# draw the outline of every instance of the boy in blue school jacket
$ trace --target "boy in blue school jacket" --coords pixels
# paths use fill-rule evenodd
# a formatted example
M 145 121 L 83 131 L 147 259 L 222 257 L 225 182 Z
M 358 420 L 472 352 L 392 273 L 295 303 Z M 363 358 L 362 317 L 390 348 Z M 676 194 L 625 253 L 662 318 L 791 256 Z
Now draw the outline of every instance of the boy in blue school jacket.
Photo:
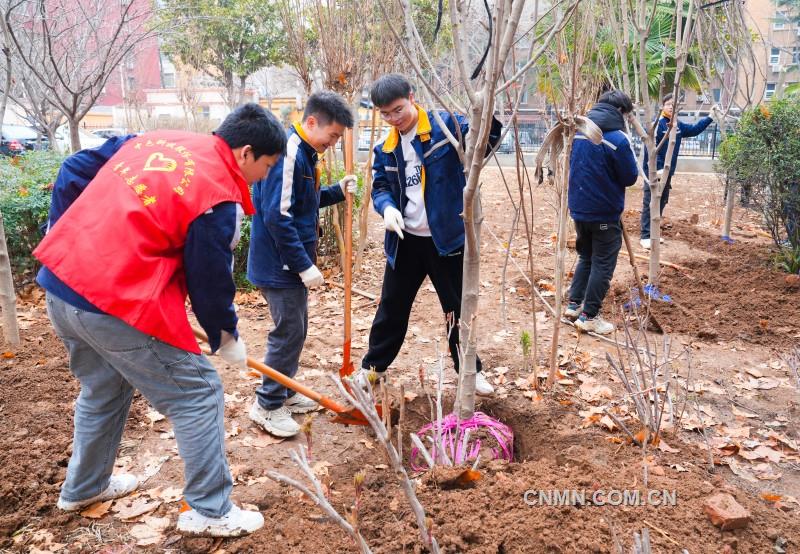
M 697 136 L 703 132 L 713 121 L 713 117 L 703 117 L 693 125 L 676 120 L 677 127 L 675 143 L 672 155 L 669 175 L 667 177 L 660 201 L 660 209 L 662 216 L 669 199 L 671 187 L 671 181 L 676 169 L 682 138 L 689 138 Z M 644 249 L 650 249 L 650 209 L 651 193 L 649 185 L 647 181 L 644 182 L 640 243 Z M 661 115 L 658 120 L 656 139 L 656 145 L 660 144 L 668 130 L 674 111 L 673 93 L 669 93 L 663 98 Z M 665 140 L 661 147 L 657 149 L 656 168 L 660 174 L 663 170 L 666 159 L 666 152 L 668 148 L 668 141 Z M 648 152 L 645 148 L 643 167 L 643 174 L 646 178 L 648 174 Z M 713 107 L 712 114 L 716 111 Z
M 399 74 L 387 74 L 372 85 L 371 98 L 383 118 L 391 127 L 388 137 L 374 149 L 372 197 L 375 209 L 383 218 L 386 230 L 384 244 L 387 259 L 380 302 L 369 336 L 369 346 L 356 378 L 363 383 L 369 370 L 375 370 L 380 378 L 398 354 L 404 340 L 414 299 L 426 276 L 431 279 L 444 313 L 455 324 L 449 336 L 450 354 L 458 371 L 458 323 L 461 307 L 464 239 L 463 208 L 464 169 L 456 152 L 437 122 L 433 113 L 416 104 L 409 80 Z M 440 111 L 439 115 L 451 133 L 458 138 L 458 127 L 463 137 L 469 130 L 469 124 L 462 116 Z M 493 388 L 481 373 L 481 364 L 479 359 L 475 391 L 484 395 L 493 393 Z M 500 137 L 501 124 L 494 119 L 489 145 L 495 145 Z
M 576 135 L 572 146 L 568 192 L 568 205 L 577 233 L 576 247 L 579 257 L 569 292 L 569 302 L 564 316 L 575 319 L 575 326 L 583 331 L 607 334 L 613 332 L 614 326 L 600 317 L 599 312 L 613 276 L 623 239 L 620 219 L 624 208 L 625 189 L 636 182 L 638 175 L 637 162 L 625 129 L 624 115 L 634 110 L 628 94 L 616 90 L 604 92 L 587 115 L 603 132 L 602 144 L 595 145 L 580 133 Z
M 253 186 L 253 202 L 257 212 L 252 221 L 247 274 L 250 281 L 257 286 L 268 303 L 273 323 L 267 339 L 266 364 L 292 378 L 297 374 L 300 356 L 307 334 L 308 318 L 307 313 L 308 289 L 324 285 L 324 277 L 316 265 L 320 208 L 344 201 L 344 192 L 356 192 L 357 178 L 353 175 L 345 176 L 339 184 L 320 188 L 319 154 L 336 144 L 346 129 L 354 125 L 353 115 L 345 100 L 336 93 L 324 91 L 310 95 L 301 121 L 289 130 L 286 156 L 281 159 L 265 179 Z M 308 412 L 318 407 L 316 403 L 265 377 L 256 392 L 256 398 L 249 413 L 249 418 L 272 435 L 289 438 L 301 430 L 291 414 Z

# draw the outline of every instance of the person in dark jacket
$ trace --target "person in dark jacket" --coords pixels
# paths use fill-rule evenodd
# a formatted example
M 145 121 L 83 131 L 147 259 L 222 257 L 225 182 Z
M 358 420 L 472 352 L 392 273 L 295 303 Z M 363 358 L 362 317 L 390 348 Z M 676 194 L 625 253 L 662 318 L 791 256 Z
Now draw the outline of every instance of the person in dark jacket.
M 383 217 L 386 230 L 384 244 L 387 260 L 379 306 L 370 331 L 368 351 L 362 360 L 356 379 L 365 384 L 368 371 L 375 370 L 381 377 L 399 352 L 404 340 L 414 299 L 426 276 L 430 278 L 447 319 L 453 326 L 449 333 L 449 346 L 455 369 L 459 368 L 458 352 L 459 338 L 458 323 L 461 307 L 464 239 L 463 208 L 464 169 L 457 152 L 436 120 L 434 113 L 415 103 L 411 85 L 403 75 L 387 74 L 376 80 L 371 89 L 371 99 L 391 128 L 388 137 L 374 149 L 372 198 L 375 210 Z M 440 111 L 439 115 L 451 134 L 466 136 L 470 125 L 463 116 Z M 476 393 L 487 395 L 494 389 L 481 373 L 481 362 L 477 361 Z M 490 145 L 499 142 L 501 127 L 499 121 L 494 120 L 490 135 Z
M 575 320 L 575 326 L 582 331 L 608 334 L 614 330 L 614 326 L 600 317 L 599 312 L 613 276 L 622 242 L 622 230 L 620 220 L 624 207 L 625 189 L 636 182 L 638 175 L 637 162 L 625 129 L 624 115 L 633 111 L 633 105 L 627 94 L 617 90 L 604 92 L 587 115 L 603 132 L 602 143 L 595 145 L 580 133 L 576 135 L 571 152 L 568 194 L 568 203 L 577 233 L 576 247 L 579 259 L 569 292 L 569 301 L 565 315 Z
M 660 209 L 662 216 L 669 199 L 671 187 L 671 181 L 676 169 L 682 138 L 688 138 L 697 136 L 705 130 L 713 121 L 713 117 L 703 117 L 693 125 L 676 120 L 677 127 L 675 143 L 671 159 L 670 170 L 665 183 L 660 201 Z M 651 193 L 649 184 L 647 180 L 648 172 L 648 152 L 645 148 L 643 167 L 644 182 L 643 203 L 641 217 L 641 246 L 646 249 L 650 249 L 650 211 Z M 674 102 L 672 93 L 663 96 L 662 109 L 658 122 L 655 144 L 659 145 L 667 133 L 674 113 Z M 659 176 L 663 179 L 662 173 L 665 165 L 668 146 L 668 140 L 664 140 L 663 144 L 657 149 L 656 168 Z M 716 112 L 716 106 L 712 109 L 712 113 Z
M 308 322 L 308 288 L 321 286 L 325 281 L 316 264 L 319 223 L 319 209 L 345 200 L 345 191 L 356 192 L 357 180 L 355 175 L 345 176 L 339 184 L 320 188 L 319 154 L 336 144 L 347 128 L 352 128 L 354 121 L 353 115 L 346 101 L 337 93 L 322 91 L 311 95 L 307 102 L 302 122 L 294 125 L 289 132 L 286 157 L 281 158 L 267 177 L 253 187 L 253 201 L 257 212 L 252 221 L 247 274 L 250 281 L 260 289 L 269 306 L 273 326 L 268 335 L 265 363 L 291 378 L 295 376 L 306 337 Z M 249 414 L 249 418 L 271 434 L 281 437 L 294 436 L 301 428 L 291 415 L 312 411 L 318 404 L 264 376 Z

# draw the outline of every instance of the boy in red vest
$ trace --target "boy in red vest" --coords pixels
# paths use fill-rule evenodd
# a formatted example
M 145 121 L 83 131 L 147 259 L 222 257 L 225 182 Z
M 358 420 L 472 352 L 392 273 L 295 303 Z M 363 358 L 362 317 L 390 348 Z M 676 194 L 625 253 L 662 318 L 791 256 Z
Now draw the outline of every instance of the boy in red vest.
M 201 354 L 185 312 L 187 292 L 197 319 L 208 335 L 211 348 L 230 364 L 245 364 L 246 348 L 237 331 L 237 319 L 233 306 L 232 249 L 238 241 L 240 217 L 254 213 L 248 186 L 264 177 L 286 149 L 285 133 L 275 117 L 253 103 L 232 111 L 213 136 L 174 131 L 160 131 L 110 142 L 97 150 L 82 151 L 67 159 L 55 185 L 47 235 L 34 253 L 43 265 L 37 281 L 47 290 L 47 309 L 53 326 L 70 353 L 70 369 L 82 386 L 75 406 L 73 451 L 57 507 L 70 513 L 91 504 L 127 495 L 139 486 L 135 475 L 112 475 L 115 458 L 133 395 L 137 388 L 153 407 L 170 419 L 184 465 L 186 506 L 178 518 L 177 529 L 183 533 L 224 537 L 251 533 L 264 525 L 260 512 L 242 510 L 230 502 L 232 482 L 225 455 L 224 403 L 221 379 L 207 358 Z

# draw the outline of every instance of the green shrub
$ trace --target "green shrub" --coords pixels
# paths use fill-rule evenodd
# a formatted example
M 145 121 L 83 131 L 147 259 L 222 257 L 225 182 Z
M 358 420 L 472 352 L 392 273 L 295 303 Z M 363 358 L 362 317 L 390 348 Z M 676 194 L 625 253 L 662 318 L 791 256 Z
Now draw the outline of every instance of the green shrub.
M 782 271 L 793 274 L 800 274 L 800 246 L 793 247 L 783 246 L 775 256 L 773 260 L 776 268 Z
M 731 182 L 748 190 L 754 206 L 760 211 L 776 245 L 782 248 L 791 246 L 792 251 L 800 246 L 800 99 L 791 98 L 780 100 L 748 110 L 742 116 L 735 134 L 725 140 L 721 146 L 720 164 Z
M 50 151 L 29 152 L 15 158 L 0 157 L 0 210 L 3 216 L 6 239 L 15 280 L 21 282 L 32 279 L 39 266 L 31 252 L 41 239 L 40 226 L 46 222 L 50 205 L 52 186 L 64 157 L 58 153 Z

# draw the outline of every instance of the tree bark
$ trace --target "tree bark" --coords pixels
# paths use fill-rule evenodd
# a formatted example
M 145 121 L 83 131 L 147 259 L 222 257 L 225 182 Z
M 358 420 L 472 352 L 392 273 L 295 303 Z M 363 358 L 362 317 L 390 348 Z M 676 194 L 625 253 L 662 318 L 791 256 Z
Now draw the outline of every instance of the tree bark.
M 3 331 L 4 337 L 9 344 L 16 346 L 20 344 L 19 330 L 16 315 L 16 298 L 12 274 L 5 235 L 2 213 L 0 213 L 0 308 L 2 311 Z
M 72 152 L 78 152 L 83 147 L 81 147 L 79 131 L 79 120 L 73 117 L 69 117 L 68 119 L 70 135 L 70 143 Z

